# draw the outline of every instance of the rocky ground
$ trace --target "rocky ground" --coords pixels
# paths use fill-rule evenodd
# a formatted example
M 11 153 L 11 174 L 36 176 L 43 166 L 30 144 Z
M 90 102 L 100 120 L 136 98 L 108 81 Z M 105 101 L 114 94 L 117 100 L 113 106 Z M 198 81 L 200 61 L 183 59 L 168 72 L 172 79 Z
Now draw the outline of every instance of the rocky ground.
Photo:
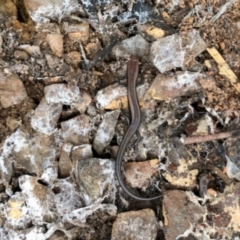
M 81 239 L 85 240 L 100 239 L 137 239 L 163 239 L 168 240 L 181 239 L 240 239 L 240 169 L 239 156 L 240 132 L 238 128 L 240 113 L 239 101 L 240 85 L 240 0 L 220 1 L 192 0 L 188 1 L 154 0 L 116 1 L 78 0 L 0 0 L 0 213 L 0 239 L 41 239 Z M 115 175 L 115 161 L 119 145 L 128 127 L 125 115 L 129 114 L 127 101 L 126 76 L 127 64 L 131 55 L 138 56 L 140 66 L 137 88 L 142 118 L 139 130 L 140 138 L 135 136 L 125 154 L 124 173 L 126 184 L 138 195 L 145 197 L 162 194 L 159 200 L 142 202 L 132 199 L 121 190 Z

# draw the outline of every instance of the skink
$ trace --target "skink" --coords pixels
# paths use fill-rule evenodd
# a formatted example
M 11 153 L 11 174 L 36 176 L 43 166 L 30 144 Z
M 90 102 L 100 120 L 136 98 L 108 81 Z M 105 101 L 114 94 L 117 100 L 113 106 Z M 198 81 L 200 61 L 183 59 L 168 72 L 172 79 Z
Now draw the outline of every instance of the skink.
M 141 117 L 140 108 L 138 102 L 137 94 L 136 89 L 136 84 L 138 76 L 139 68 L 138 64 L 138 60 L 136 57 L 132 56 L 128 64 L 127 73 L 127 82 L 128 80 L 127 92 L 128 102 L 131 114 L 131 122 L 129 127 L 120 145 L 117 156 L 116 163 L 116 173 L 119 183 L 122 188 L 128 195 L 137 200 L 144 201 L 148 201 L 155 200 L 161 197 L 162 196 L 158 196 L 147 198 L 141 197 L 136 195 L 129 189 L 128 189 L 123 180 L 122 174 L 121 172 L 123 155 L 130 140 L 134 134 L 135 134 L 139 127 L 141 121 Z

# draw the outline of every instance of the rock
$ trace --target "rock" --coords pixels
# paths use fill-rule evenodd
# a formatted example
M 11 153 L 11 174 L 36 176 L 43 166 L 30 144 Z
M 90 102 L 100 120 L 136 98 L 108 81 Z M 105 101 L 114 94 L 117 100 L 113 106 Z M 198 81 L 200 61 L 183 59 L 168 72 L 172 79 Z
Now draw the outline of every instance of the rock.
M 76 0 L 54 0 L 50 1 L 46 0 L 24 0 L 24 5 L 25 5 L 30 16 L 36 23 L 46 22 L 50 22 L 51 19 L 54 19 L 60 23 L 61 19 L 69 15 L 73 12 L 75 12 L 78 7 L 78 1 Z
M 52 33 L 54 34 L 48 34 L 46 38 L 46 40 L 48 43 L 53 53 L 58 57 L 62 57 L 63 55 L 63 37 L 62 35 L 57 33 Z
M 47 240 L 67 240 L 69 236 L 69 234 L 66 234 L 65 231 L 59 229 L 55 229 L 57 230 L 53 232 L 50 237 L 47 238 Z
M 93 148 L 96 150 L 99 155 L 101 155 L 103 151 L 110 143 L 115 133 L 115 129 L 120 112 L 119 110 L 116 111 L 108 112 L 104 115 L 103 120 L 99 126 L 97 130 L 96 134 L 94 138 L 93 144 Z
M 138 240 L 149 239 L 153 240 L 157 238 L 158 227 L 157 220 L 153 211 L 154 210 L 148 209 L 142 209 L 144 210 L 136 211 L 131 211 L 119 214 L 116 220 L 113 225 L 112 231 L 112 235 L 111 239 L 114 240 L 133 240 L 131 239 Z
M 41 59 L 36 59 L 36 63 L 40 65 L 41 67 L 45 68 L 47 66 L 47 62 L 46 58 L 39 58 Z
M 96 13 L 97 10 L 99 6 L 104 7 L 108 6 L 106 5 L 112 5 L 110 4 L 114 1 L 112 0 L 99 0 L 101 1 L 97 0 L 98 1 L 94 0 L 83 0 L 82 2 L 85 12 L 86 10 L 89 14 Z
M 238 232 L 239 230 L 239 224 L 238 224 L 240 220 L 239 209 L 239 201 L 240 187 L 240 183 L 238 182 L 239 183 L 232 184 L 226 188 L 225 189 L 224 194 L 221 194 L 221 196 L 214 200 L 210 205 L 208 209 L 209 211 L 207 216 L 211 216 L 211 220 L 209 219 L 208 223 L 209 225 L 214 224 L 215 227 L 219 229 L 230 229 L 234 231 L 234 232 Z M 226 236 L 227 235 L 227 231 L 222 232 L 226 232 Z M 224 237 L 221 238 L 224 239 Z
M 31 220 L 34 225 L 38 225 L 42 224 L 46 222 L 50 223 L 56 221 L 56 218 L 54 213 L 51 209 L 54 207 L 53 202 L 49 201 L 50 199 L 54 199 L 54 195 L 51 189 L 39 183 L 38 182 L 38 178 L 26 175 L 22 175 L 24 176 L 19 177 L 19 185 L 25 197 L 25 205 L 28 210 L 31 214 L 30 213 Z
M 240 169 L 238 165 L 231 160 L 232 159 L 227 156 L 227 158 L 226 156 L 227 160 L 226 171 L 229 178 L 233 179 L 237 179 L 239 182 L 240 178 Z
M 77 102 L 73 102 L 71 103 L 71 107 L 72 107 L 78 110 L 81 114 L 85 113 L 87 109 L 91 103 L 92 102 L 92 98 L 90 94 L 85 91 L 81 91 L 81 101 Z
M 41 181 L 43 181 L 45 185 L 46 184 L 52 185 L 53 182 L 56 181 L 56 180 L 58 176 L 58 168 L 56 160 L 56 151 L 54 149 L 49 151 L 47 157 L 43 158 L 43 161 L 42 166 L 44 166 L 43 173 L 41 176 Z
M 163 124 L 163 123 L 167 122 L 170 127 L 174 122 L 175 118 L 175 117 L 174 113 L 171 111 L 164 111 L 166 112 L 162 112 L 158 115 L 157 119 L 155 119 L 148 124 L 147 127 L 148 130 L 153 130 L 157 128 Z
M 196 164 L 197 163 L 197 159 L 190 154 L 187 149 L 186 146 L 181 144 L 178 140 L 179 139 L 174 140 L 174 138 L 171 143 L 169 141 L 168 146 L 168 148 L 169 152 L 167 157 L 168 159 L 167 164 L 166 162 L 165 169 L 167 171 L 162 173 L 162 174 L 166 180 L 174 186 L 183 187 L 187 187 L 192 188 L 196 186 L 197 182 L 198 170 L 196 169 L 190 170 L 192 165 Z
M 120 79 L 124 79 L 126 78 L 127 64 L 123 64 L 122 62 L 118 61 L 111 61 L 113 62 L 109 63 L 109 67 L 113 75 L 113 78 Z
M 103 89 L 99 90 L 96 96 L 96 104 L 97 108 L 112 109 L 110 110 L 121 109 L 126 109 L 128 106 L 127 91 L 126 87 L 122 86 L 118 84 L 112 84 Z M 143 98 L 150 84 L 146 83 L 141 85 L 137 86 L 137 93 L 139 101 L 140 106 L 144 108 L 149 108 L 149 106 L 152 106 L 148 98 L 147 100 Z
M 26 52 L 22 50 L 15 50 L 14 53 L 14 57 L 18 60 L 28 60 L 29 58 L 29 54 Z
M 81 194 L 77 188 L 76 189 L 75 184 L 68 179 L 59 179 L 54 182 L 52 189 L 52 190 L 54 194 L 54 198 L 52 200 L 55 204 L 57 213 L 62 216 L 67 215 L 71 212 L 83 207 Z
M 161 142 L 159 138 L 158 134 L 157 134 L 153 131 L 149 131 L 143 122 L 140 126 L 139 131 L 141 138 L 138 144 L 138 149 L 144 152 L 146 156 L 146 154 L 147 152 L 152 151 L 156 152 L 156 156 L 161 155 L 160 153 L 162 150 L 162 146 L 158 143 L 162 143 Z
M 117 209 L 115 205 L 113 204 L 103 204 L 95 203 L 89 206 L 77 209 L 64 215 L 63 220 L 63 222 L 66 222 L 72 224 L 72 225 L 81 227 L 81 230 L 83 225 L 83 224 L 87 222 L 88 219 L 90 219 L 89 221 L 91 222 L 91 217 L 93 217 L 93 219 L 92 221 L 96 220 L 96 215 L 99 214 L 106 220 L 110 219 L 116 216 L 117 212 Z M 79 233 L 76 235 L 79 236 Z M 89 236 L 89 235 L 90 234 L 86 235 Z
M 127 97 L 126 99 L 127 92 L 126 87 L 120 86 L 118 85 L 120 84 L 112 84 L 114 85 L 109 85 L 109 86 L 103 89 L 99 90 L 96 96 L 96 104 L 98 108 L 113 109 L 119 109 L 121 105 L 122 106 L 127 106 Z
M 19 134 L 19 130 L 17 130 L 17 131 L 13 133 L 4 141 L 0 144 L 0 172 L 2 177 L 3 183 L 6 187 L 8 184 L 8 183 L 12 177 L 13 171 L 12 159 L 11 156 L 14 145 L 15 142 Z
M 139 32 L 145 37 L 150 40 L 156 40 L 161 38 L 165 36 L 165 31 L 162 29 L 155 26 L 151 24 L 138 24 L 137 26 L 138 32 Z
M 77 51 L 72 51 L 66 54 L 66 62 L 67 64 L 71 64 L 72 66 L 76 68 L 80 65 L 81 59 L 81 54 Z
M 20 192 L 18 192 L 15 194 L 10 198 L 5 206 L 5 212 L 8 223 L 11 228 L 16 230 L 23 229 L 27 228 L 31 226 L 31 219 L 30 215 L 29 210 L 25 204 L 25 200 L 24 195 Z
M 177 190 L 172 190 L 170 191 L 166 191 L 164 195 L 163 202 L 164 227 L 164 232 L 166 240 L 170 240 L 177 239 L 179 235 L 183 234 L 187 229 L 190 229 L 192 224 L 197 224 L 200 218 L 202 218 L 206 211 L 205 207 L 201 206 L 197 201 L 193 202 L 191 200 L 186 192 Z
M 10 17 L 14 17 L 17 18 L 18 15 L 16 5 L 10 0 L 3 0 L 5 1 L 1 1 L 0 4 L 0 13 L 3 14 L 7 14 L 9 18 Z
M 73 24 L 66 27 L 65 30 L 67 33 L 70 40 L 74 42 L 79 42 L 80 40 L 83 44 L 84 43 L 88 42 L 89 36 L 89 24 L 87 23 L 81 23 L 79 24 Z
M 215 130 L 215 128 L 213 120 L 209 115 L 204 115 L 199 118 L 195 118 L 194 121 L 191 119 L 187 120 L 184 124 L 184 131 L 190 136 L 202 136 L 212 134 L 214 134 Z
M 22 129 L 18 129 L 18 130 L 5 140 L 2 145 L 0 151 L 0 169 L 2 176 L 2 181 L 7 183 L 11 179 L 13 172 L 13 162 L 14 164 L 14 169 L 21 169 L 21 171 L 30 172 L 28 173 L 34 174 L 44 179 L 47 183 L 51 183 L 53 181 L 57 178 L 57 173 L 56 158 L 58 153 L 56 143 L 56 135 L 48 136 L 38 133 L 31 135 Z
M 58 68 L 61 63 L 60 63 L 62 60 L 56 56 L 48 54 L 45 54 L 45 57 L 47 61 L 47 64 L 50 69 L 54 69 Z
M 71 158 L 73 166 L 75 166 L 78 161 L 81 160 L 85 160 L 93 157 L 92 145 L 88 144 L 84 144 L 79 146 L 74 146 L 71 153 Z
M 234 179 L 240 180 L 240 167 L 239 156 L 240 150 L 238 142 L 240 142 L 240 140 L 237 138 L 228 138 L 225 142 L 226 155 L 225 155 L 227 159 L 227 167 L 226 165 L 227 175 L 232 179 L 236 178 Z
M 9 128 L 11 132 L 14 132 L 18 127 L 22 125 L 22 120 L 20 119 L 16 120 L 18 119 L 13 118 L 8 116 L 6 120 L 7 127 Z
M 19 74 L 29 74 L 29 66 L 28 66 L 25 64 L 16 64 L 13 66 L 11 66 L 9 70 L 14 73 Z
M 40 239 L 38 240 L 46 239 L 45 232 L 45 230 L 43 226 L 35 226 L 22 230 L 18 231 L 12 230 L 14 229 L 9 229 L 8 233 L 8 237 L 5 239 L 33 239 Z
M 3 48 L 2 50 L 3 40 L 2 35 L 0 35 L 0 53 L 1 55 Z
M 188 96 L 193 94 L 201 90 L 201 86 L 198 82 L 199 79 L 203 77 L 203 75 L 199 73 L 193 73 L 189 72 L 185 72 L 177 73 L 177 75 L 172 77 L 170 76 L 166 76 L 162 74 L 158 74 L 154 80 L 151 86 L 148 90 L 144 97 L 145 101 L 146 99 L 150 99 L 152 98 L 156 100 L 167 100 L 176 98 L 182 96 Z
M 15 134 L 15 138 L 12 144 L 13 148 L 12 149 L 11 154 L 13 158 L 12 162 L 16 163 L 15 164 L 15 169 L 20 169 L 30 173 L 34 174 L 43 179 L 49 184 L 57 178 L 57 171 L 56 158 L 58 153 L 58 149 L 55 142 L 57 136 L 51 135 L 53 136 L 49 136 L 42 134 L 36 133 L 32 135 L 21 129 L 18 129 Z
M 157 104 L 157 102 L 153 99 L 152 98 L 148 99 L 145 98 L 146 92 L 148 91 L 149 87 L 149 83 L 143 83 L 145 84 L 138 85 L 137 88 L 137 93 L 139 104 L 141 109 L 144 109 L 147 113 L 147 109 L 150 109 L 151 110 L 155 108 Z
M 61 151 L 60 156 L 58 167 L 58 171 L 60 179 L 61 178 L 65 178 L 70 176 L 71 168 L 72 170 L 72 165 L 70 157 L 71 152 L 72 148 L 72 144 L 67 143 L 65 144 L 64 144 Z
M 200 36 L 199 32 L 194 29 L 190 31 L 185 35 L 181 34 L 174 34 L 158 40 L 152 43 L 150 51 L 150 58 L 154 66 L 162 73 L 170 70 L 174 68 L 180 67 L 183 69 L 185 69 L 188 63 L 194 60 L 197 55 L 205 50 L 207 46 L 206 44 Z
M 187 187 L 192 188 L 196 185 L 198 173 L 199 173 L 197 169 L 193 169 L 195 170 L 188 170 L 187 172 L 179 174 L 178 174 L 177 170 L 175 173 L 171 173 L 165 172 L 162 174 L 165 179 L 172 185 L 180 187 Z M 180 163 L 181 165 L 181 160 Z
M 91 105 L 88 106 L 86 111 L 89 116 L 93 117 L 97 116 L 97 110 L 95 106 L 91 104 Z
M 27 94 L 23 84 L 21 80 L 18 75 L 14 74 L 5 74 L 0 68 L 0 101 L 4 109 L 14 105 L 21 103 L 26 97 L 27 99 Z
M 99 202 L 103 200 L 103 199 L 107 197 L 111 197 L 111 199 L 114 199 L 115 192 L 114 189 L 115 184 L 114 183 L 114 177 L 115 171 L 114 166 L 114 162 L 108 160 L 108 159 L 104 159 L 90 158 L 92 159 L 82 160 L 78 161 L 77 166 L 75 172 L 77 181 L 79 186 L 83 187 L 89 197 L 84 197 L 87 204 L 97 201 Z
M 77 86 L 73 86 L 64 84 L 52 84 L 48 86 L 47 85 L 44 89 L 44 92 L 46 100 L 49 104 L 58 103 L 60 103 L 66 105 L 70 105 L 74 103 L 77 104 L 82 102 L 81 94 L 79 89 Z
M 16 131 L 15 140 L 13 143 L 12 155 L 17 158 L 16 159 L 16 167 L 20 167 L 24 168 L 28 171 L 37 174 L 39 177 L 42 173 L 42 158 L 40 161 L 36 160 L 35 155 L 38 151 L 37 150 L 37 145 L 33 144 L 30 134 L 29 134 L 25 131 L 21 129 L 20 129 Z M 42 148 L 42 145 L 38 146 Z
M 142 190 L 146 190 L 147 186 L 148 188 L 151 182 L 151 178 L 158 172 L 158 168 L 159 160 L 155 159 L 156 160 L 152 160 L 140 162 L 132 162 L 124 163 L 124 174 L 126 178 L 127 184 L 133 188 L 141 188 Z
M 31 124 L 32 128 L 42 133 L 49 135 L 51 135 L 55 130 L 56 125 L 61 113 L 62 109 L 62 104 L 60 103 L 47 103 L 46 99 L 44 98 L 42 98 L 41 102 L 35 110 L 33 117 L 32 115 Z
M 95 42 L 91 42 L 87 43 L 87 44 L 84 49 L 85 49 L 87 56 L 89 56 L 89 58 L 93 59 L 98 53 L 102 47 L 101 44 L 101 43 L 98 38 L 97 40 L 96 38 Z
M 128 38 L 124 40 L 120 43 L 115 46 L 112 50 L 112 53 L 116 56 L 117 60 L 119 58 L 129 58 L 130 54 L 131 55 L 137 56 L 144 59 L 149 55 L 150 44 L 139 34 L 138 34 L 133 37 L 129 38 Z
M 133 16 L 137 16 L 136 17 L 141 24 L 143 24 L 156 18 L 157 16 L 157 14 L 156 16 L 152 7 L 149 2 L 136 1 L 132 8 L 132 12 Z
M 74 145 L 79 145 L 89 143 L 89 133 L 91 129 L 90 124 L 90 118 L 86 115 L 82 114 L 84 115 L 81 115 L 61 123 L 62 133 L 62 137 L 65 143 L 71 143 Z
M 39 56 L 41 56 L 41 53 L 39 45 L 34 45 L 22 44 L 24 45 L 20 45 L 19 44 L 18 49 L 21 49 L 27 52 L 30 56 L 34 57 Z

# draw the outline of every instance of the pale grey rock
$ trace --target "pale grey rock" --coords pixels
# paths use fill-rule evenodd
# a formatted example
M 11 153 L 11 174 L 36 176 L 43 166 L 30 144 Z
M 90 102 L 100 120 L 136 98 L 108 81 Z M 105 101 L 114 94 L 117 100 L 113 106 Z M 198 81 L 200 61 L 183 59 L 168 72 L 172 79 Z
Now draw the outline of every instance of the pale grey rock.
M 33 227 L 21 230 L 14 230 L 10 228 L 8 230 L 8 237 L 5 239 L 9 240 L 13 240 L 28 239 L 34 239 L 43 240 L 47 239 L 47 235 L 45 233 L 45 228 L 42 226 L 36 225 L 38 226 L 33 226 Z
M 54 199 L 54 194 L 51 189 L 43 185 L 38 182 L 38 178 L 27 175 L 22 175 L 24 176 L 19 177 L 19 185 L 22 191 L 22 192 L 25 196 L 25 206 L 27 207 L 28 211 L 32 211 L 30 216 L 33 224 L 36 225 L 40 225 L 45 223 L 46 222 L 50 223 L 56 221 L 56 216 L 53 210 L 54 209 L 54 205 L 53 201 L 50 201 L 50 199 Z
M 79 96 L 80 100 L 79 101 L 75 101 L 71 103 L 71 107 L 75 108 L 76 109 L 81 113 L 82 113 L 82 114 L 86 112 L 87 108 L 90 108 L 88 107 L 92 105 L 90 105 L 92 101 L 92 98 L 90 94 L 84 91 L 81 91 L 81 95 L 79 91 Z
M 24 0 L 24 4 L 27 8 L 31 18 L 35 22 L 37 23 L 50 22 L 51 19 L 55 19 L 60 23 L 61 19 L 69 15 L 74 12 L 75 12 L 79 5 L 77 0 L 50 0 L 52 1 L 46 0 Z
M 163 74 L 158 74 L 149 88 L 146 93 L 145 98 L 151 99 L 152 98 L 156 100 L 167 100 L 172 99 L 183 96 L 188 96 L 200 91 L 202 89 L 199 83 L 200 79 L 204 78 L 204 75 L 197 72 L 190 72 L 186 71 L 184 72 L 177 72 L 177 74 L 173 76 L 166 76 Z
M 58 154 L 58 149 L 56 141 L 56 136 L 54 135 L 49 136 L 47 135 L 41 134 L 37 132 L 32 135 L 25 131 L 20 129 L 15 132 L 14 138 L 12 144 L 12 148 L 11 152 L 12 160 L 15 164 L 15 168 L 19 168 L 24 169 L 30 173 L 33 173 L 47 182 L 50 183 L 57 178 L 57 167 L 56 158 Z
M 86 115 L 82 114 L 84 115 L 81 115 L 61 123 L 62 133 L 62 137 L 65 143 L 71 143 L 74 145 L 79 145 L 89 143 L 89 134 L 91 130 L 90 122 L 90 118 Z
M 87 194 L 90 199 L 89 200 L 86 196 L 85 201 L 89 203 L 92 203 L 96 201 L 102 201 L 106 197 L 110 197 L 113 199 L 115 194 L 114 187 L 115 186 L 114 179 L 115 170 L 114 167 L 114 162 L 107 159 L 90 158 L 92 159 L 80 160 L 78 161 L 75 172 L 77 181 L 79 186 L 81 186 L 85 190 Z
M 40 46 L 36 45 L 22 44 L 23 45 L 19 45 L 18 48 L 19 49 L 21 49 L 27 52 L 30 56 L 34 57 L 39 56 L 41 56 Z
M 72 167 L 72 165 L 70 157 L 71 152 L 72 148 L 72 144 L 66 143 L 65 143 L 62 148 L 61 150 L 60 157 L 58 165 L 58 170 L 59 176 L 60 178 L 64 178 L 69 177 Z
M 82 144 L 84 145 L 76 146 L 75 146 L 72 148 L 71 155 L 72 164 L 75 166 L 76 162 L 80 160 L 85 160 L 93 157 L 92 145 L 90 144 Z
M 60 103 L 65 105 L 69 105 L 73 103 L 80 103 L 82 100 L 80 91 L 78 87 L 76 86 L 72 86 L 64 84 L 52 84 L 48 86 L 47 85 L 44 89 L 44 92 L 46 100 L 49 104 L 56 103 Z
M 72 225 L 82 227 L 85 222 L 86 224 L 87 219 L 91 218 L 92 215 L 93 217 L 95 212 L 99 213 L 100 211 L 101 216 L 105 216 L 105 219 L 111 218 L 116 216 L 117 212 L 117 207 L 113 204 L 106 204 L 94 203 L 92 205 L 77 209 L 69 213 L 65 214 L 64 218 L 63 216 L 63 221 L 72 224 Z
M 47 64 L 50 69 L 55 69 L 59 67 L 60 67 L 61 63 L 62 65 L 62 60 L 56 56 L 49 54 L 45 54 L 45 59 L 46 57 Z
M 110 4 L 114 1 L 112 0 L 83 0 L 82 3 L 84 7 L 84 8 L 89 14 L 93 14 L 97 12 L 97 6 L 106 7 L 104 6 L 112 5 Z
M 94 149 L 96 150 L 98 154 L 102 154 L 103 150 L 109 145 L 115 133 L 115 129 L 120 112 L 119 110 L 115 110 L 117 111 L 108 112 L 105 114 L 101 123 L 99 126 L 94 139 L 93 144 Z
M 240 140 L 237 138 L 228 138 L 225 142 L 224 146 L 226 151 L 225 150 L 225 155 L 227 160 L 226 171 L 227 171 L 227 175 L 232 179 L 234 179 L 234 178 L 240 181 L 240 160 L 239 162 L 240 149 L 239 144 Z
M 86 111 L 89 116 L 94 117 L 97 115 L 97 110 L 95 106 L 94 105 L 90 105 L 88 106 Z
M 196 56 L 205 50 L 207 46 L 197 30 L 194 29 L 190 31 L 185 35 L 177 33 L 160 39 L 152 43 L 150 51 L 150 57 L 151 61 L 156 68 L 162 73 L 170 70 L 174 68 L 180 68 L 185 69 L 188 63 L 194 60 Z
M 42 98 L 41 102 L 35 110 L 33 117 L 32 115 L 31 124 L 32 128 L 35 129 L 35 130 L 48 135 L 51 135 L 56 129 L 57 122 L 60 116 L 62 109 L 62 104 L 60 103 L 48 103 L 45 98 Z
M 0 148 L 0 172 L 2 180 L 6 187 L 11 179 L 13 172 L 13 166 L 11 160 L 12 160 L 11 157 L 12 151 L 16 137 L 19 134 L 17 129 L 17 131 L 11 134 L 6 140 L 1 143 Z
M 58 179 L 58 180 L 54 182 L 53 189 L 56 189 L 56 192 L 53 200 L 55 204 L 57 212 L 60 216 L 68 215 L 68 213 L 77 209 L 83 207 L 81 193 L 80 194 L 78 188 L 75 188 L 74 183 L 69 180 L 70 179 Z M 58 189 L 61 191 L 57 191 Z
M 14 65 L 9 68 L 10 71 L 17 74 L 28 74 L 29 72 L 29 66 L 25 65 L 27 64 L 22 64 L 18 63 Z
M 240 165 L 235 163 L 227 156 L 226 155 L 227 161 L 226 169 L 228 177 L 232 179 L 237 179 L 239 182 L 240 178 L 240 169 L 238 165 Z
M 138 57 L 146 59 L 147 56 L 149 56 L 150 44 L 139 34 L 138 34 L 133 37 L 129 38 L 128 38 L 124 40 L 113 48 L 112 52 L 116 57 L 117 58 L 129 58 L 130 55 L 138 56 Z
M 29 210 L 25 204 L 25 196 L 20 192 L 16 192 L 8 201 L 5 206 L 5 216 L 7 221 L 10 228 L 17 230 L 23 229 L 27 228 L 31 226 L 31 219 Z
M 155 240 L 157 236 L 158 228 L 157 220 L 153 211 L 154 210 L 148 209 L 142 209 L 144 210 L 136 211 L 131 211 L 119 214 L 116 220 L 113 225 L 112 232 L 112 236 L 111 240 L 133 240 L 131 239 L 138 240 Z
M 110 85 L 103 89 L 99 90 L 96 96 L 96 106 L 99 108 L 109 108 L 111 109 L 115 107 L 116 110 L 116 104 L 113 105 L 113 102 L 118 102 L 116 101 L 122 98 L 122 97 L 126 97 L 127 93 L 127 91 L 126 87 L 122 86 L 119 86 L 119 84 L 112 84 L 114 85 Z M 112 105 L 114 106 L 111 106 Z M 112 107 L 109 107 L 110 106 Z

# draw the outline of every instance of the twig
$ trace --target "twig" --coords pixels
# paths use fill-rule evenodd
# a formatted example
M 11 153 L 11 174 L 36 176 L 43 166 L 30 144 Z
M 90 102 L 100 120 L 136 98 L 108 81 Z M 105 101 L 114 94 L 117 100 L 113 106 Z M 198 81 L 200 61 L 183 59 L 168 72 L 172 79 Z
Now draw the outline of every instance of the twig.
M 219 176 L 227 185 L 230 185 L 232 181 L 228 176 L 228 175 L 223 173 L 218 167 L 214 166 L 213 168 L 212 166 L 212 172 Z
M 203 142 L 216 140 L 220 139 L 231 138 L 239 138 L 240 136 L 240 130 L 236 130 L 234 131 L 226 132 L 214 134 L 213 135 L 199 136 L 190 137 L 182 138 L 179 140 L 185 145 L 197 143 Z
M 219 70 L 219 74 L 225 76 L 231 83 L 240 94 L 240 83 L 238 82 L 238 78 L 235 73 L 231 70 L 229 66 L 217 50 L 217 49 L 213 47 L 211 48 L 207 48 L 207 50 L 209 53 L 217 63 L 218 65 Z
M 115 46 L 118 41 L 119 41 L 120 37 L 116 35 L 115 34 L 112 38 L 111 42 L 100 51 L 89 64 L 88 66 L 88 70 L 90 70 L 99 62 L 107 55 L 111 52 L 112 48 Z
M 81 42 L 80 41 L 80 46 L 81 54 L 84 60 L 85 64 L 85 66 L 88 66 L 89 62 L 89 61 L 86 56 L 85 53 L 84 49 Z
M 227 1 L 223 6 L 221 6 L 217 14 L 213 16 L 211 20 L 209 21 L 213 23 L 220 17 L 220 16 L 226 12 L 229 7 L 235 3 L 235 0 L 229 0 L 231 1 Z

